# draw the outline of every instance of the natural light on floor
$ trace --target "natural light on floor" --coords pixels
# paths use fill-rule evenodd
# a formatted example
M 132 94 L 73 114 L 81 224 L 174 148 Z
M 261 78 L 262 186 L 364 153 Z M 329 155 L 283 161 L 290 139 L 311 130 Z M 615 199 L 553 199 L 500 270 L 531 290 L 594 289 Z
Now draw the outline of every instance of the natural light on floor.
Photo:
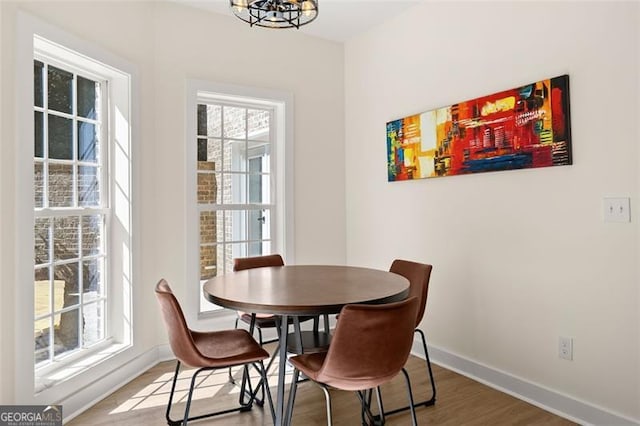
M 154 407 L 165 407 L 168 402 L 174 372 L 161 374 L 145 387 L 120 404 L 109 414 L 116 414 L 135 410 L 146 409 Z M 200 400 L 208 398 L 235 395 L 239 395 L 242 378 L 242 367 L 236 367 L 231 371 L 235 384 L 230 383 L 228 369 L 222 369 L 199 373 L 197 380 L 196 388 L 193 394 L 193 400 Z M 192 376 L 196 369 L 186 368 L 179 373 L 173 403 L 185 402 L 188 392 Z M 269 383 L 273 398 L 277 384 L 277 358 L 268 372 Z M 259 374 L 252 368 L 250 372 L 251 380 L 254 386 L 259 382 Z M 288 385 L 291 381 L 292 375 L 288 368 L 285 381 Z

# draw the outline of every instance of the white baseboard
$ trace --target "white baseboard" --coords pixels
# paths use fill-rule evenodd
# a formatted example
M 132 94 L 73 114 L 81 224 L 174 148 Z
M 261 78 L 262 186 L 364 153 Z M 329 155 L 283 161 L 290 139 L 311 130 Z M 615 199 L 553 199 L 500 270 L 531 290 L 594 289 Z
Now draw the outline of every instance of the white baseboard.
M 536 406 L 582 425 L 633 426 L 640 426 L 640 421 L 617 414 L 542 386 L 450 352 L 440 348 L 428 345 L 430 360 L 434 363 L 463 375 Z M 413 354 L 424 359 L 424 355 L 421 342 L 416 338 L 412 352 Z

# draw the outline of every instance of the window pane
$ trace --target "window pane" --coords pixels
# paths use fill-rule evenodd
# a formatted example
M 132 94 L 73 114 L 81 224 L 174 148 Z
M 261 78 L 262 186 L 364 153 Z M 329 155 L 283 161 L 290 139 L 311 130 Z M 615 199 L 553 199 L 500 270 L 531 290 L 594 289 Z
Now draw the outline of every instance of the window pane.
M 98 167 L 86 166 L 78 166 L 78 206 L 98 206 L 100 203 L 100 191 L 98 175 Z
M 99 302 L 86 305 L 83 310 L 84 318 L 84 327 L 83 334 L 84 346 L 89 346 L 98 342 L 104 339 L 105 319 L 104 301 L 99 301 Z
M 256 172 L 269 173 L 270 169 L 270 144 L 263 142 L 249 141 L 248 144 L 249 153 L 248 154 L 250 165 L 249 163 L 249 172 Z M 253 162 L 258 164 L 251 164 Z
M 199 162 L 203 162 L 207 161 L 207 139 L 205 138 L 198 138 L 197 141 L 197 161 Z
M 49 181 L 48 186 L 49 206 L 51 207 L 71 207 L 73 204 L 73 166 L 65 164 L 51 164 L 50 162 L 48 167 L 49 173 Z
M 218 265 L 224 264 L 224 273 L 229 273 L 233 271 L 233 259 L 240 257 L 247 257 L 247 243 L 235 243 L 231 244 L 223 244 L 218 246 Z M 219 275 L 221 275 L 223 271 L 219 271 Z
M 55 325 L 54 344 L 54 354 L 57 356 L 65 354 L 65 353 L 79 348 L 80 342 L 78 330 L 79 322 L 79 309 L 77 308 L 70 311 L 55 315 L 54 320 Z
M 209 164 L 207 170 L 221 171 L 223 163 L 222 154 L 222 141 L 219 139 L 209 139 L 205 142 L 207 143 L 207 153 L 206 160 Z
M 49 267 L 39 268 L 35 269 L 34 278 L 35 285 L 34 292 L 34 315 L 37 317 L 48 314 L 52 312 L 51 305 L 51 292 L 49 277 Z
M 200 212 L 200 240 L 202 244 L 212 243 L 216 243 L 216 226 L 217 222 L 216 217 L 216 213 L 212 211 L 206 212 Z
M 35 162 L 34 167 L 34 207 L 39 208 L 43 207 L 43 193 L 44 189 L 43 184 L 43 164 L 39 162 Z
M 207 106 L 203 104 L 197 104 L 197 136 L 207 136 Z
M 54 218 L 54 257 L 55 261 L 76 258 L 79 256 L 78 248 L 79 242 L 79 231 L 78 226 L 80 217 L 74 216 Z
M 48 66 L 48 107 L 50 110 L 54 110 L 66 113 L 72 113 L 72 88 L 73 74 L 67 71 L 62 70 L 52 66 Z
M 213 277 L 218 275 L 217 264 L 217 247 L 214 245 L 200 245 L 200 279 L 205 280 Z
M 235 141 L 225 140 L 223 143 L 224 149 L 223 156 L 224 166 L 223 164 L 224 171 L 236 171 L 245 172 L 247 169 L 247 160 L 246 143 L 243 141 Z
M 77 79 L 77 115 L 82 117 L 94 119 L 97 117 L 96 110 L 97 110 L 96 103 L 96 95 L 99 85 L 94 81 L 78 76 Z
M 39 107 L 43 107 L 43 63 L 39 61 L 34 61 L 34 105 Z
M 222 108 L 217 105 L 209 105 L 199 104 L 197 112 L 197 134 L 200 136 L 210 136 L 221 137 L 221 114 Z
M 217 173 L 198 173 L 197 178 L 197 182 L 198 186 L 197 191 L 198 199 L 198 203 L 203 204 L 221 204 L 221 186 L 217 184 L 221 181 L 221 175 Z
M 247 192 L 246 190 L 247 174 L 223 174 L 223 204 L 245 204 L 247 201 Z
M 263 226 L 262 227 L 262 239 L 266 240 L 270 240 L 271 238 L 271 209 L 264 209 L 260 212 L 262 212 L 262 217 L 263 217 L 261 221 Z
M 103 296 L 104 295 L 102 283 L 103 283 L 102 276 L 102 259 L 94 259 L 83 262 L 83 302 L 91 301 Z
M 269 245 L 269 242 L 252 242 L 248 243 L 248 256 L 259 256 L 270 253 L 270 251 L 267 251 L 265 247 Z
M 248 129 L 248 138 L 252 140 L 269 141 L 270 137 L 269 120 L 270 119 L 268 110 L 257 110 L 249 109 L 247 113 Z
M 78 146 L 78 161 L 96 162 L 97 158 L 97 152 L 98 144 L 96 128 L 94 124 L 83 122 L 77 122 Z
M 77 262 L 67 264 L 59 265 L 54 268 L 54 280 L 63 282 L 63 289 L 62 298 L 60 301 L 60 295 L 56 292 L 54 295 L 54 303 L 56 310 L 66 308 L 75 305 L 79 303 L 79 275 L 78 277 L 79 266 Z
M 69 160 L 73 158 L 73 139 L 72 128 L 73 120 L 51 115 L 50 115 L 48 117 L 48 150 L 49 148 L 48 157 L 54 159 L 65 159 Z
M 44 132 L 43 121 L 44 117 L 42 112 L 35 111 L 34 114 L 34 156 L 42 158 L 44 155 Z
M 225 221 L 224 228 L 225 237 L 224 241 L 239 241 L 248 239 L 247 230 L 247 218 L 248 220 L 247 210 L 228 210 L 224 212 Z
M 82 255 L 87 256 L 96 255 L 101 253 L 101 232 L 103 221 L 102 216 L 98 215 L 93 215 L 91 216 L 86 216 L 82 217 Z
M 271 241 L 263 241 L 259 242 L 249 243 L 249 256 L 253 256 L 266 255 L 272 253 L 271 246 Z
M 50 263 L 50 220 L 47 218 L 36 218 L 34 228 L 35 246 L 35 265 Z
M 222 210 L 217 210 L 216 212 L 215 210 L 216 218 L 216 242 L 221 243 L 226 241 L 225 238 L 225 232 L 224 211 Z
M 269 210 L 248 210 L 248 239 L 254 241 L 258 240 L 269 239 L 270 217 Z
M 245 139 L 246 135 L 246 109 L 234 107 L 224 107 L 223 112 L 223 118 L 224 122 L 223 131 L 223 136 L 227 138 L 236 138 Z
M 221 137 L 221 117 L 222 107 L 218 105 L 210 105 L 198 104 L 197 125 L 197 134 L 202 136 L 217 137 Z
M 50 342 L 49 340 L 50 326 L 51 316 L 43 319 L 35 321 L 34 327 L 35 347 L 35 364 L 45 361 L 49 359 Z

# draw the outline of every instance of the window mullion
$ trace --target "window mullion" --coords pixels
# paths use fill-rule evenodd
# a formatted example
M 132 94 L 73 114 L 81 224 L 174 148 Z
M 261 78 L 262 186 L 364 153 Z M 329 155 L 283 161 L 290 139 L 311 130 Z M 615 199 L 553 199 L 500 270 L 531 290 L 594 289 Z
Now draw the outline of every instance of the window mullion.
M 49 140 L 48 97 L 48 64 L 43 62 L 43 74 L 42 78 L 43 84 L 43 120 L 42 124 L 43 130 L 43 166 L 42 173 L 43 177 L 42 182 L 43 187 L 42 190 L 42 198 L 43 196 L 42 204 L 43 208 L 49 207 Z
M 55 318 L 53 314 L 55 310 L 55 268 L 53 264 L 54 258 L 53 239 L 54 235 L 53 230 L 53 220 L 51 217 L 49 220 L 48 232 L 49 236 L 48 241 L 49 261 L 48 272 L 48 285 L 50 294 L 49 317 L 49 353 L 48 362 L 52 361 L 55 355 L 54 348 L 55 341 L 54 336 L 54 328 Z
M 244 178 L 245 190 L 245 197 L 244 201 L 245 205 L 248 205 L 250 201 L 250 185 L 249 142 L 248 140 L 249 136 L 249 113 L 248 108 L 244 108 L 244 166 L 245 174 Z M 250 240 L 250 218 L 248 210 L 246 208 L 243 213 L 245 222 L 245 240 Z M 249 247 L 250 247 L 249 243 L 245 243 L 246 254 L 249 255 L 250 252 Z

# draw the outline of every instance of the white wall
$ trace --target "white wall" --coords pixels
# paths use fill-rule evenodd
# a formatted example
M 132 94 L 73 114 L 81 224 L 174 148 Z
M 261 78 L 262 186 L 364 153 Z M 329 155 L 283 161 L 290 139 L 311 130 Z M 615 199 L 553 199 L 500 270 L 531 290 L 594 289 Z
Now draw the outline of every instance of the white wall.
M 1 165 L 2 233 L 0 266 L 2 270 L 0 308 L 0 341 L 6 342 L 0 348 L 0 403 L 13 403 L 16 399 L 13 383 L 13 351 L 11 343 L 14 339 L 14 313 L 15 287 L 30 283 L 15 283 L 14 241 L 22 237 L 13 231 L 14 213 L 3 207 L 16 197 L 14 98 L 15 27 L 18 11 L 23 11 L 123 58 L 137 67 L 139 79 L 136 88 L 140 138 L 134 139 L 140 159 L 134 172 L 138 192 L 134 196 L 134 209 L 139 213 L 140 223 L 135 235 L 140 250 L 134 264 L 139 278 L 134 284 L 134 336 L 137 354 L 147 353 L 167 341 L 153 294 L 153 287 L 160 277 L 168 278 L 181 300 L 192 283 L 185 283 L 186 270 L 184 229 L 186 222 L 184 201 L 185 181 L 185 144 L 195 142 L 185 140 L 185 92 L 187 79 L 194 78 L 207 81 L 292 92 L 295 104 L 294 120 L 295 236 L 295 258 L 298 263 L 345 263 L 344 167 L 343 45 L 313 38 L 294 31 L 271 31 L 249 27 L 231 16 L 216 15 L 172 3 L 158 2 L 61 2 L 1 1 L 0 5 L 2 78 L 1 82 L 2 148 Z
M 422 326 L 434 347 L 640 422 L 640 315 L 638 279 L 638 201 L 639 33 L 639 7 L 637 3 L 555 2 L 427 2 L 345 44 L 347 263 L 387 268 L 394 258 L 407 258 L 434 264 L 426 316 Z M 574 160 L 573 166 L 491 173 L 392 183 L 386 181 L 385 122 L 564 73 L 570 74 L 571 118 Z M 603 223 L 601 205 L 603 196 L 631 196 L 634 221 L 626 224 Z M 558 336 L 574 337 L 574 361 L 558 359 Z

